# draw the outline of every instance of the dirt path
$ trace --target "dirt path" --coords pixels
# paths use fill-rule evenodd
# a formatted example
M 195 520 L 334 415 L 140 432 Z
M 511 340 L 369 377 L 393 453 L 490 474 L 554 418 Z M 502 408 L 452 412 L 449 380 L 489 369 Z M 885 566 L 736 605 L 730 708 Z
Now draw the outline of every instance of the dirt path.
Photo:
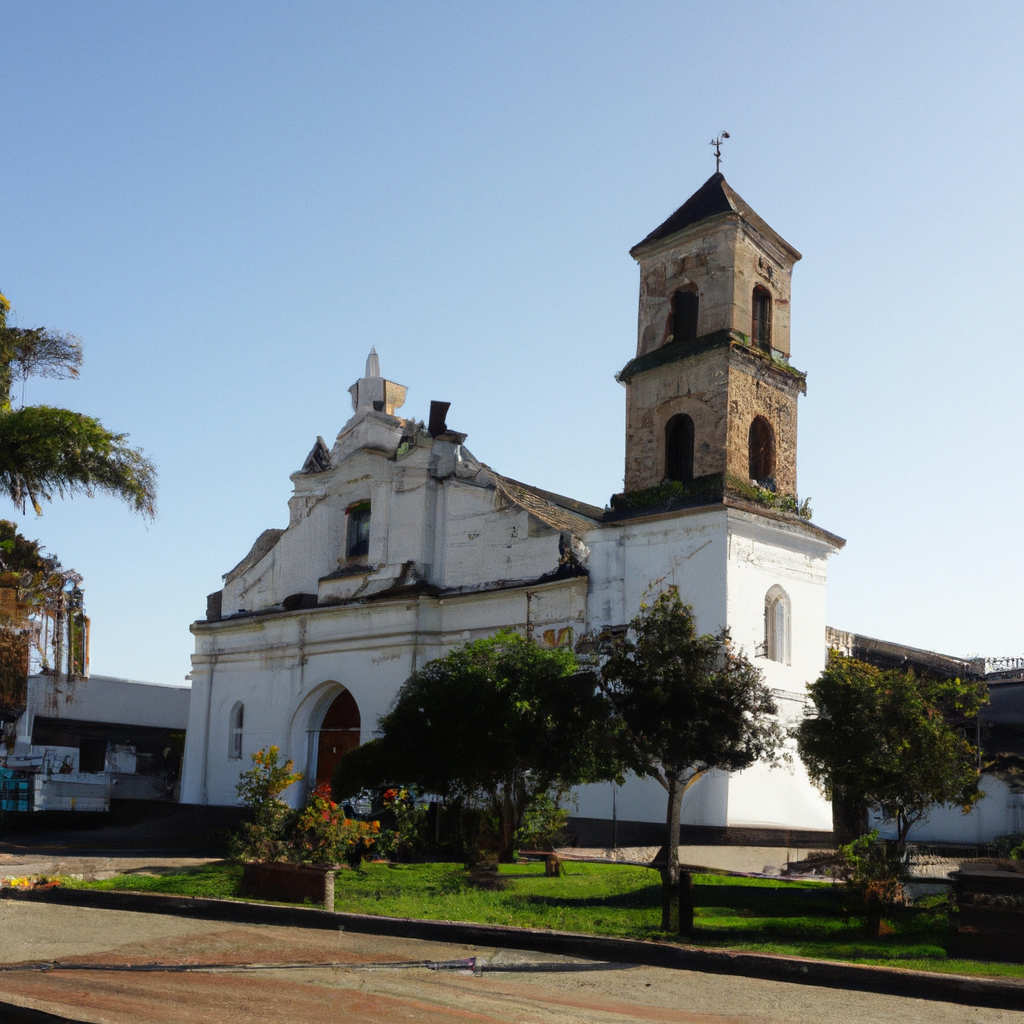
M 58 960 L 93 967 L 120 964 L 215 964 L 222 969 L 183 973 L 88 970 L 0 971 L 0 997 L 88 1021 L 229 1024 L 335 1024 L 339 1020 L 361 1024 L 401 1021 L 424 1024 L 459 1021 L 493 1024 L 592 1024 L 651 1021 L 690 1024 L 902 1024 L 1024 1024 L 1024 1013 L 963 1007 L 934 1002 L 663 969 L 619 966 L 598 969 L 588 962 L 531 953 L 272 926 L 244 926 L 153 915 L 0 901 L 0 962 L 7 964 Z M 449 961 L 473 957 L 484 963 L 482 973 L 374 966 L 399 961 Z M 266 965 L 256 970 L 232 970 L 243 964 Z M 558 972 L 531 965 L 558 965 Z M 526 968 L 512 972 L 497 969 L 511 966 Z
M 120 874 L 143 874 L 158 875 L 176 873 L 185 868 L 219 861 L 209 858 L 167 856 L 161 853 L 145 854 L 82 856 L 73 851 L 34 851 L 29 854 L 0 853 L 0 878 L 17 876 L 66 875 L 92 880 L 102 880 Z

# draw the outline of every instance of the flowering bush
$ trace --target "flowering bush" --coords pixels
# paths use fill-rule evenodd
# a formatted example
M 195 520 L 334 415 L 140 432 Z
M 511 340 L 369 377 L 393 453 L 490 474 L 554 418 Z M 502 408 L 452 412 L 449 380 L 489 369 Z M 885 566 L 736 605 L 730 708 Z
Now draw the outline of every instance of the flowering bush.
M 291 808 L 279 798 L 288 787 L 303 778 L 303 774 L 293 772 L 293 762 L 289 760 L 282 765 L 279 760 L 279 748 L 275 745 L 252 753 L 253 767 L 240 775 L 240 781 L 236 788 L 241 801 L 252 811 L 253 819 L 242 823 L 239 833 L 231 838 L 230 851 L 235 860 L 262 862 L 288 860 L 288 845 L 285 836 L 294 814 Z
M 404 788 L 389 788 L 383 793 L 384 813 L 392 827 L 384 829 L 381 833 L 378 848 L 381 853 L 396 861 L 403 855 L 414 854 L 421 844 L 426 818 L 426 810 L 424 805 L 417 805 L 409 790 Z
M 367 822 L 346 818 L 336 803 L 330 800 L 330 784 L 322 783 L 314 789 L 305 807 L 299 814 L 292 831 L 290 847 L 292 858 L 300 862 L 329 864 L 344 861 L 354 868 L 373 853 L 380 837 L 380 825 L 377 821 Z
M 381 835 L 380 822 L 366 822 L 348 818 L 332 799 L 329 783 L 322 783 L 313 790 L 304 808 L 296 813 L 279 796 L 290 786 L 303 778 L 302 773 L 293 772 L 293 761 L 280 763 L 279 747 L 271 746 L 252 754 L 253 767 L 241 775 L 237 790 L 242 801 L 253 813 L 252 821 L 243 822 L 238 834 L 231 838 L 231 854 L 236 860 L 262 862 L 283 861 L 296 863 L 333 864 L 344 862 L 355 868 L 376 851 Z

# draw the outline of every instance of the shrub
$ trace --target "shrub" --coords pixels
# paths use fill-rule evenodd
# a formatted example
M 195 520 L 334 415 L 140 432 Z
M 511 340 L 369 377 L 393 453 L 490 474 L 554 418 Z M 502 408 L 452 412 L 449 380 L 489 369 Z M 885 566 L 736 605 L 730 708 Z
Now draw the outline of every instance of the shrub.
M 330 798 L 330 785 L 322 782 L 311 794 L 306 806 L 298 815 L 288 837 L 288 858 L 301 863 L 334 864 L 344 861 L 355 869 L 374 852 L 380 836 L 380 822 L 366 822 L 347 818 Z
M 516 833 L 516 841 L 519 848 L 546 850 L 551 850 L 561 835 L 570 816 L 570 812 L 561 806 L 546 793 L 540 793 L 533 798 L 525 811 L 523 823 Z
M 848 844 L 839 847 L 840 865 L 836 873 L 843 881 L 853 910 L 866 915 L 869 932 L 876 938 L 879 934 L 882 915 L 886 912 L 909 904 L 910 900 L 903 884 L 905 873 L 904 863 L 890 844 L 880 843 L 876 829 Z
M 1024 858 L 1024 835 L 1017 833 L 996 837 L 992 844 L 993 852 L 996 857 L 1019 860 Z
M 270 862 L 290 859 L 286 833 L 294 818 L 294 811 L 278 797 L 290 786 L 303 778 L 303 774 L 293 772 L 293 763 L 290 759 L 282 765 L 279 760 L 279 748 L 274 745 L 252 753 L 253 767 L 242 774 L 236 788 L 241 801 L 252 811 L 252 820 L 243 822 L 238 833 L 230 838 L 229 851 L 233 859 L 244 861 Z
M 403 857 L 409 858 L 419 852 L 422 847 L 427 814 L 425 805 L 417 804 L 407 787 L 388 788 L 383 795 L 385 825 L 391 825 L 381 831 L 377 851 L 397 862 Z
M 379 822 L 367 822 L 346 818 L 330 797 L 330 787 L 325 782 L 314 789 L 303 809 L 297 813 L 279 798 L 281 793 L 304 775 L 292 771 L 293 761 L 280 764 L 278 747 L 272 746 L 252 754 L 253 767 L 242 774 L 237 788 L 240 797 L 253 813 L 253 819 L 243 823 L 238 833 L 231 838 L 230 851 L 233 858 L 242 861 L 332 864 L 343 862 L 356 869 L 375 849 L 380 833 Z

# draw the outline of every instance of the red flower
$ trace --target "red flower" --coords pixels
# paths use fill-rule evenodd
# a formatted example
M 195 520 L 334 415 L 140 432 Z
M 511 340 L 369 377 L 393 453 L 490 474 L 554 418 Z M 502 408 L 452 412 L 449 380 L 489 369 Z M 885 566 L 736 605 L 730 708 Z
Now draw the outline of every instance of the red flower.
M 392 801 L 396 800 L 398 796 L 397 790 L 393 789 L 388 789 L 384 794 L 384 798 L 385 802 Z

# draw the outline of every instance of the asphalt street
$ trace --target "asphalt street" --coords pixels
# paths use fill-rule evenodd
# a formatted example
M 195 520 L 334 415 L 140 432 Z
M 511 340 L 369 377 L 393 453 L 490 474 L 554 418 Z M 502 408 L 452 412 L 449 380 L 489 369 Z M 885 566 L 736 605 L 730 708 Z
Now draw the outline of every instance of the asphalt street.
M 275 926 L 226 924 L 159 915 L 0 901 L 0 999 L 81 1020 L 114 1024 L 145 1021 L 262 1024 L 408 1021 L 417 1024 L 451 1021 L 504 1024 L 560 1024 L 655 1021 L 694 1024 L 882 1024 L 959 1024 L 980 1022 L 1024 1024 L 1024 1012 L 965 1007 L 939 1002 L 666 969 L 601 964 L 535 953 Z

